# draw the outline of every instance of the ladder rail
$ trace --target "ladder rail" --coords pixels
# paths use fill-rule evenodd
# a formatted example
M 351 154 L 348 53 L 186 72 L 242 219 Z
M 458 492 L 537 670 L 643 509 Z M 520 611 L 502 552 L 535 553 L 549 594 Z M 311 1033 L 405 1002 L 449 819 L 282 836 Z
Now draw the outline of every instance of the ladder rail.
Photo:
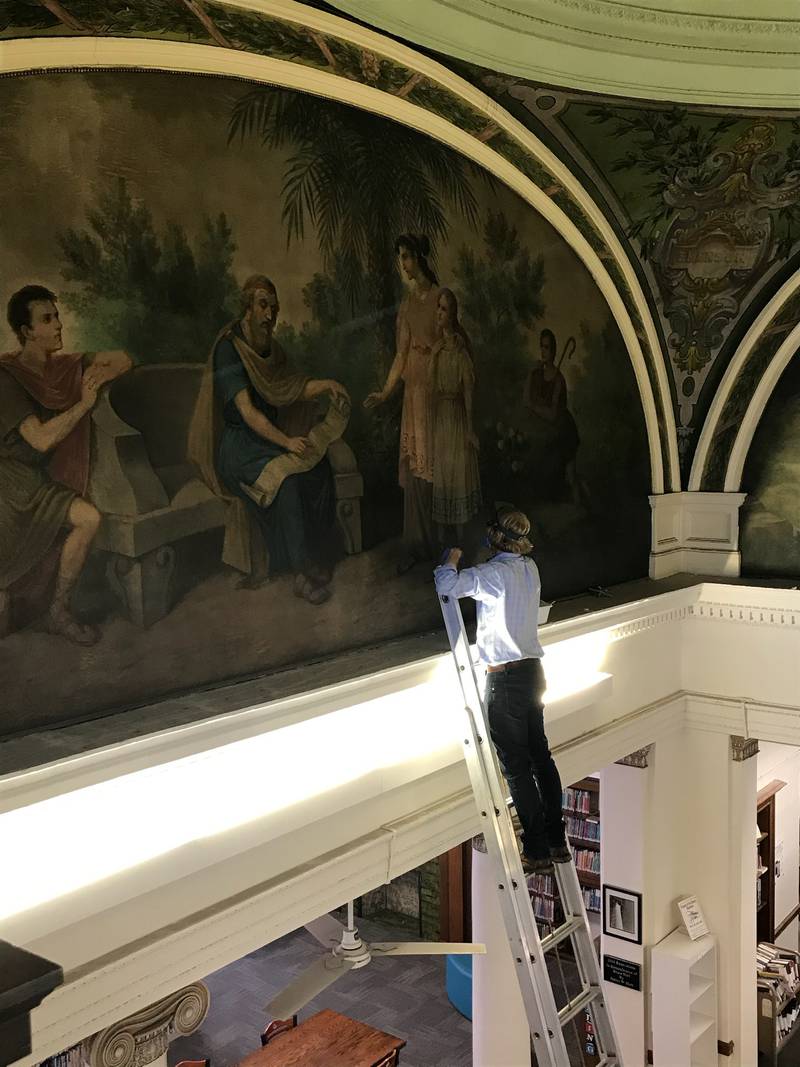
M 570 1067 L 563 1026 L 588 1007 L 592 1020 L 602 1067 L 620 1067 L 614 1030 L 604 1002 L 598 964 L 590 933 L 583 897 L 574 864 L 554 864 L 555 879 L 566 921 L 546 938 L 540 938 L 510 814 L 498 759 L 489 734 L 489 724 L 458 600 L 445 594 L 438 596 L 463 695 L 462 737 L 468 772 L 480 815 L 487 851 L 494 867 L 501 911 L 513 958 L 539 1067 Z M 568 938 L 572 946 L 581 988 L 560 1010 L 556 1005 L 545 954 Z

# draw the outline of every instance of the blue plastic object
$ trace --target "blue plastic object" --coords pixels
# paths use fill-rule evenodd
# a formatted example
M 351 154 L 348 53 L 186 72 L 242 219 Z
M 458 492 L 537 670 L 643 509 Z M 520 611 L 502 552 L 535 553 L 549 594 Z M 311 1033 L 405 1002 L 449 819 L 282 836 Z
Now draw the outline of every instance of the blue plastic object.
M 448 998 L 458 1012 L 471 1021 L 472 1017 L 472 971 L 473 957 L 469 955 L 447 955 L 446 960 L 446 989 Z

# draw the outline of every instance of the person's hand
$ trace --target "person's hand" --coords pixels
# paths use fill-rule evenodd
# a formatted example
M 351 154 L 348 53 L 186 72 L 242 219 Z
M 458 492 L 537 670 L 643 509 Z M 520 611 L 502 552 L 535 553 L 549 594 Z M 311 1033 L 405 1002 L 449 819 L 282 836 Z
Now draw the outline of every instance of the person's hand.
M 339 398 L 346 400 L 349 400 L 349 394 L 346 388 L 340 383 L 334 380 L 327 381 L 327 390 L 332 400 Z
M 463 555 L 463 551 L 459 548 L 451 548 L 446 561 L 447 565 L 457 568 L 460 561 Z
M 384 391 L 377 391 L 369 394 L 363 402 L 364 408 L 368 410 L 373 408 L 381 404 L 385 401 L 386 397 Z
M 88 409 L 93 408 L 96 402 L 99 388 L 98 375 L 92 373 L 90 368 L 83 376 L 81 382 L 81 403 Z
M 287 439 L 286 447 L 289 452 L 300 457 L 302 457 L 307 451 L 309 443 L 307 438 L 303 437 L 292 437 Z

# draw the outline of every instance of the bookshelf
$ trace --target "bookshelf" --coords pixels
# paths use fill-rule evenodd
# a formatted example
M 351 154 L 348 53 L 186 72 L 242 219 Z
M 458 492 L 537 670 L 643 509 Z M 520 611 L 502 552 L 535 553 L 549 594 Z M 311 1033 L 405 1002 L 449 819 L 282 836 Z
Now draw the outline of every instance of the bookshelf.
M 677 929 L 651 949 L 652 1030 L 654 1067 L 675 1067 L 679 1064 L 694 1067 L 718 1067 L 716 941 L 710 934 L 692 941 L 682 929 Z
M 796 1035 L 800 1027 L 800 953 L 767 943 L 759 943 L 757 947 L 757 994 L 758 1050 L 772 1067 L 777 1067 L 778 1055 L 789 1041 Z
M 758 942 L 772 943 L 775 937 L 775 795 L 786 783 L 779 780 L 773 780 L 762 788 L 757 795 L 756 822 L 756 934 Z
M 600 848 L 599 781 L 594 778 L 585 778 L 564 789 L 562 796 L 562 811 L 566 826 L 568 839 L 572 848 L 579 881 L 583 890 L 584 902 L 593 933 L 599 933 L 601 900 L 600 877 Z M 535 917 L 544 924 L 559 923 L 563 917 L 559 903 L 553 875 L 535 875 L 527 880 L 532 897 Z

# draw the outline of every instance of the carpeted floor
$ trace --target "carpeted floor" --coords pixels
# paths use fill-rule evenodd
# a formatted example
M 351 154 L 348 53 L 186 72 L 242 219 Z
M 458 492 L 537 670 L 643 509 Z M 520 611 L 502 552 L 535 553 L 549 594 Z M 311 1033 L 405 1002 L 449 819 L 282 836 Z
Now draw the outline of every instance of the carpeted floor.
M 413 956 L 378 960 L 344 976 L 299 1013 L 301 1019 L 327 1007 L 407 1040 L 401 1055 L 401 1067 L 472 1067 L 472 1024 L 458 1013 L 448 1000 L 445 988 L 445 956 Z M 174 1040 L 169 1049 L 169 1067 L 184 1059 L 209 1059 L 212 1067 L 232 1067 L 246 1055 L 260 1047 L 260 1033 L 269 1020 L 263 1006 L 306 966 L 316 960 L 324 949 L 305 929 L 300 929 L 216 972 L 205 980 L 211 992 L 211 1009 L 201 1029 L 187 1037 Z M 551 980 L 558 1005 L 565 1001 L 564 983 L 573 995 L 579 982 L 573 961 L 562 954 L 560 967 L 554 955 L 549 956 Z M 366 940 L 416 940 L 415 935 L 399 927 L 361 918 L 357 925 Z M 582 1067 L 591 1060 L 583 1058 L 580 1043 L 581 1017 L 565 1031 L 572 1067 Z
M 471 1024 L 452 1007 L 445 991 L 445 957 L 433 956 L 379 959 L 343 977 L 301 1011 L 301 1019 L 327 1007 L 408 1040 L 401 1054 L 401 1067 L 471 1067 Z M 247 1054 L 260 1047 L 260 1033 L 269 1020 L 264 1012 L 264 1005 L 305 967 L 320 956 L 323 947 L 304 929 L 291 933 L 206 978 L 211 994 L 211 1009 L 201 1029 L 191 1036 L 174 1040 L 169 1051 L 169 1067 L 184 1059 L 210 1058 L 212 1067 L 231 1067 Z M 357 921 L 361 933 L 367 940 L 418 939 L 406 931 L 365 919 Z

